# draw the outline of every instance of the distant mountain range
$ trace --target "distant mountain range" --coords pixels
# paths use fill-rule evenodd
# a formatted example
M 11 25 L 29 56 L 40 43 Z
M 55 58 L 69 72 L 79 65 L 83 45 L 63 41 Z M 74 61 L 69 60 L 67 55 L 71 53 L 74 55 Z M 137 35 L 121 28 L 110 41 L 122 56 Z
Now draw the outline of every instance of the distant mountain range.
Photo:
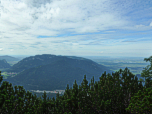
M 109 69 L 109 68 L 102 65 L 100 65 L 93 61 L 85 58 L 73 56 L 58 56 L 49 54 L 45 54 L 41 55 L 38 55 L 27 57 L 21 60 L 8 69 L 3 71 L 10 72 L 15 72 L 19 73 L 14 77 L 11 77 L 7 79 L 4 79 L 4 81 L 8 81 L 16 83 L 20 83 L 22 85 L 28 90 L 51 90 L 49 91 L 58 90 L 65 90 L 68 84 L 72 87 L 74 83 L 75 79 L 76 80 L 78 85 L 82 83 L 85 74 L 89 83 L 94 75 L 95 81 L 100 79 L 99 78 L 105 70 L 108 74 L 114 72 Z
M 9 62 L 14 61 L 19 61 L 21 59 L 10 56 L 6 55 L 4 56 L 0 56 L 0 60 L 1 60 L 5 59 L 8 63 L 9 60 Z

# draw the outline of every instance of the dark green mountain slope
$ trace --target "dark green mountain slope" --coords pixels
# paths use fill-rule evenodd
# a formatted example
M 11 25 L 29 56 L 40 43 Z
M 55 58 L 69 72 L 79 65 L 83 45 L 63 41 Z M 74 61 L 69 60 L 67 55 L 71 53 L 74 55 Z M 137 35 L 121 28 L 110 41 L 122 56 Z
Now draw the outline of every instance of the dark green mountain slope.
M 0 69 L 8 68 L 12 68 L 11 67 L 4 58 L 3 60 L 0 60 Z
M 39 55 L 27 57 L 15 64 L 9 69 L 3 71 L 12 72 L 18 72 L 18 73 L 28 69 L 42 65 L 44 65 L 52 63 L 60 60 L 67 59 L 68 61 L 70 60 L 82 60 L 81 63 L 83 60 L 87 62 L 87 63 L 89 62 L 93 62 L 95 66 L 96 65 L 100 67 L 103 67 L 103 66 L 96 63 L 91 60 L 85 58 L 72 56 L 59 56 L 48 54 L 42 54 L 44 55 Z M 70 65 L 71 64 L 72 66 L 74 61 L 71 61 Z M 109 68 L 105 67 L 104 68 L 108 69 Z
M 5 70 L 3 71 L 10 72 L 18 72 L 18 73 L 30 68 L 32 68 L 40 65 L 44 65 L 50 63 L 54 61 L 57 61 L 58 59 L 59 58 L 54 58 L 55 55 L 47 54 L 43 54 L 45 55 L 39 55 L 27 57 L 23 59 L 17 63 L 13 65 L 10 69 Z
M 19 62 L 13 66 L 12 66 L 10 70 L 11 70 L 14 72 L 18 71 L 22 71 L 14 77 L 10 78 L 8 78 L 8 82 L 10 80 L 17 83 L 21 83 L 26 89 L 31 90 L 50 90 L 61 89 L 65 89 L 68 83 L 71 87 L 76 79 L 78 83 L 80 85 L 85 74 L 87 75 L 87 79 L 90 81 L 93 76 L 95 76 L 95 80 L 99 80 L 99 78 L 104 71 L 111 73 L 112 71 L 110 70 L 106 67 L 102 65 L 100 65 L 92 61 L 93 60 L 86 59 L 80 60 L 83 58 L 71 58 L 64 56 L 41 55 L 36 56 L 28 57 Z

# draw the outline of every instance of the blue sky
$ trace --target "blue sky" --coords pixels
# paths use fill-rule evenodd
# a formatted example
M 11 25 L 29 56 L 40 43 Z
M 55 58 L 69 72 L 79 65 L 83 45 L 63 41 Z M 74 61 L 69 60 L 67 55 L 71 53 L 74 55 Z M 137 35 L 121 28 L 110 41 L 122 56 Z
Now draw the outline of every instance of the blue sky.
M 152 0 L 86 0 L 3 0 L 0 7 L 1 11 L 0 26 L 0 55 L 26 55 L 49 54 L 60 55 L 83 56 L 111 56 L 113 57 L 117 56 L 128 57 L 148 57 L 152 55 Z

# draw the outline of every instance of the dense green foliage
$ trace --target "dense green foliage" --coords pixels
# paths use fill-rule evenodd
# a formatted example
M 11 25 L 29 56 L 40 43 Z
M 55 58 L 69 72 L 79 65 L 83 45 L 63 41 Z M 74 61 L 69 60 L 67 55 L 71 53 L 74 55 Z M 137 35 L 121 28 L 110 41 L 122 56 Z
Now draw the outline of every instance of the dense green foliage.
M 73 88 L 69 88 L 68 84 L 64 94 L 64 95 L 59 97 L 59 94 L 57 94 L 56 99 L 48 99 L 46 95 L 46 92 L 44 92 L 43 99 L 39 98 L 38 99 L 36 95 L 33 96 L 29 91 L 27 92 L 24 90 L 22 86 L 17 87 L 16 85 L 15 90 L 15 92 L 9 83 L 5 81 L 2 84 L 0 88 L 0 112 L 3 112 L 3 114 L 7 113 L 8 114 L 36 114 L 34 113 L 43 114 L 106 114 L 104 113 L 113 114 L 136 114 L 134 113 L 143 114 L 148 114 L 152 113 L 152 89 L 151 91 L 152 86 L 152 82 L 150 79 L 146 79 L 145 85 L 144 86 L 138 81 L 137 76 L 133 75 L 129 70 L 130 69 L 126 68 L 123 70 L 121 69 L 111 75 L 108 73 L 107 75 L 105 71 L 100 78 L 100 81 L 94 83 L 94 76 L 91 80 L 91 84 L 88 85 L 88 81 L 86 79 L 86 75 L 85 75 L 81 85 L 77 86 L 76 79 Z M 3 78 L 0 73 L 0 82 L 1 82 Z M 119 76 L 122 75 L 122 77 Z

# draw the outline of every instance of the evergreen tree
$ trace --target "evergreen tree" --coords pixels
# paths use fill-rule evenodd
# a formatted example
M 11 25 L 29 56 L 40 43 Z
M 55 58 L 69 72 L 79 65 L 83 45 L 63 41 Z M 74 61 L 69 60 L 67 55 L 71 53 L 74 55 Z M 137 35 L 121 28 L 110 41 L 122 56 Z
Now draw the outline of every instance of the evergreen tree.
M 148 57 L 150 58 L 144 58 L 144 61 L 148 62 L 149 60 L 150 64 L 151 65 L 147 65 L 144 69 L 143 71 L 142 69 L 141 77 L 144 77 L 145 79 L 145 84 L 146 86 L 146 82 L 150 82 L 150 81 L 152 77 L 152 56 Z M 146 78 L 147 78 L 147 79 L 146 80 Z

